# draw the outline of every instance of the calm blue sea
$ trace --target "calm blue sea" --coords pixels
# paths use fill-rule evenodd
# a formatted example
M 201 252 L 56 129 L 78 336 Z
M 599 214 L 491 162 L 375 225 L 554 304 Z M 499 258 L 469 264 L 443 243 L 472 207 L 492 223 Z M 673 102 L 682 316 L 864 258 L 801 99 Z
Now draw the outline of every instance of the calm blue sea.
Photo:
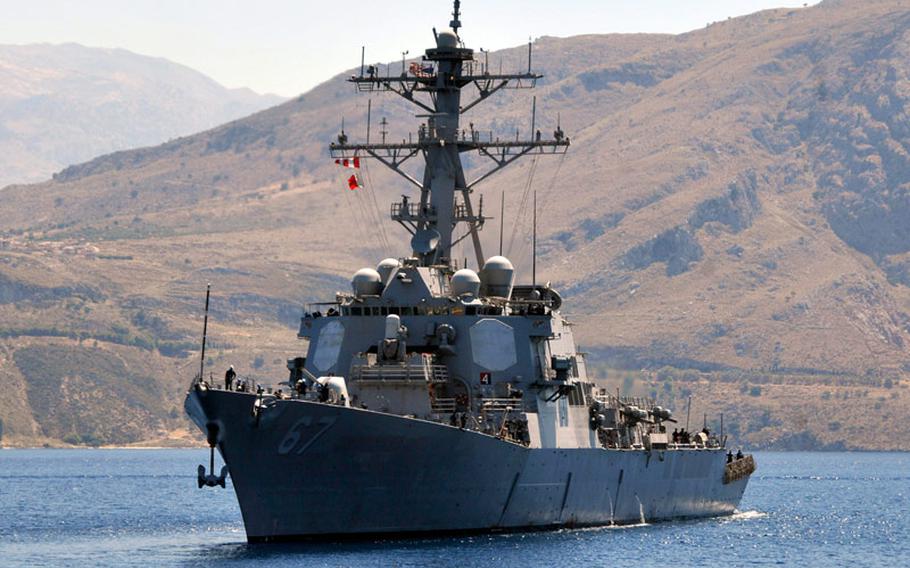
M 731 518 L 558 532 L 337 544 L 247 545 L 233 491 L 214 489 L 198 490 L 195 485 L 195 466 L 208 458 L 205 450 L 0 450 L 0 566 L 251 566 L 275 568 L 287 566 L 450 566 L 454 567 L 573 566 L 692 566 L 715 567 L 756 566 L 907 566 L 910 558 L 910 454 L 848 453 L 757 453 L 758 465 L 738 514 Z

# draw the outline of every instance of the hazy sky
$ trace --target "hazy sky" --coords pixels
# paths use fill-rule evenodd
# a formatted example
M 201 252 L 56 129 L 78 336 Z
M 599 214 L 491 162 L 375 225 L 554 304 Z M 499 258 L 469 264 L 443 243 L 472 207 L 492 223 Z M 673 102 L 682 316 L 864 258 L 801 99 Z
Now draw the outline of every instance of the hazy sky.
M 287 96 L 299 94 L 339 72 L 360 65 L 360 45 L 366 45 L 368 62 L 397 60 L 406 48 L 413 57 L 432 43 L 431 27 L 447 27 L 453 3 L 449 0 L 349 0 L 342 2 L 311 0 L 0 0 L 0 44 L 76 42 L 90 46 L 121 47 L 143 54 L 164 57 L 197 69 L 229 87 L 247 86 L 261 92 L 272 92 Z M 772 7 L 803 6 L 803 0 L 462 0 L 462 36 L 469 47 L 495 49 L 517 45 L 539 35 L 571 36 L 585 33 L 646 32 L 680 33 L 703 26 L 707 23 Z

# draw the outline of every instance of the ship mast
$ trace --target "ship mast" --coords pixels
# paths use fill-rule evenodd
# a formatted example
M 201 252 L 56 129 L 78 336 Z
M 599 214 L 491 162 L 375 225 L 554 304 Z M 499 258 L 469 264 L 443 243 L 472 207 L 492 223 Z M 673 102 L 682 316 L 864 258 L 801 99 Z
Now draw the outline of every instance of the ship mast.
M 461 125 L 460 116 L 502 89 L 533 88 L 542 76 L 531 71 L 531 44 L 528 45 L 528 68 L 526 72 L 506 74 L 490 72 L 489 67 L 474 60 L 474 50 L 465 47 L 457 32 L 461 27 L 459 0 L 455 0 L 450 29 L 436 34 L 436 47 L 427 49 L 420 63 L 413 63 L 398 76 L 392 76 L 387 67 L 386 76 L 380 76 L 377 67 L 369 66 L 348 80 L 362 92 L 394 92 L 422 110 L 417 116 L 426 120 L 419 127 L 416 138 L 398 143 L 351 143 L 343 132 L 329 148 L 333 158 L 372 157 L 416 186 L 420 192 L 419 203 L 412 203 L 405 197 L 391 207 L 391 218 L 410 231 L 412 252 L 422 266 L 452 266 L 452 247 L 466 237 L 471 237 L 479 268 L 483 264 L 484 258 L 478 233 L 485 221 L 481 205 L 476 211 L 470 195 L 478 184 L 526 154 L 564 154 L 570 142 L 558 126 L 551 139 L 543 139 L 539 131 L 523 141 L 518 135 L 509 141 L 501 141 L 490 133 L 485 140 L 473 125 L 466 131 Z M 492 166 L 473 180 L 467 181 L 459 154 L 475 150 L 492 161 Z M 422 180 L 418 180 L 402 169 L 405 162 L 419 155 L 423 157 L 425 166 Z M 476 97 L 462 104 L 462 90 L 472 85 L 476 88 Z M 462 223 L 468 225 L 465 234 L 455 240 L 455 228 Z

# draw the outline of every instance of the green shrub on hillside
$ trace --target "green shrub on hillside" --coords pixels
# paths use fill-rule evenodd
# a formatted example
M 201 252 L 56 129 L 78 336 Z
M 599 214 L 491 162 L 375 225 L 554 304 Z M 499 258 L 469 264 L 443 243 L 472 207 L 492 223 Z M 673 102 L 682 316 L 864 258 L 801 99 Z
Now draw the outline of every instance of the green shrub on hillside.
M 149 438 L 149 428 L 159 427 L 166 416 L 165 404 L 167 399 L 159 382 L 144 369 L 128 367 L 119 355 L 105 350 L 56 345 L 23 347 L 14 353 L 14 362 L 26 380 L 26 396 L 36 420 L 45 436 L 83 445 L 123 444 Z

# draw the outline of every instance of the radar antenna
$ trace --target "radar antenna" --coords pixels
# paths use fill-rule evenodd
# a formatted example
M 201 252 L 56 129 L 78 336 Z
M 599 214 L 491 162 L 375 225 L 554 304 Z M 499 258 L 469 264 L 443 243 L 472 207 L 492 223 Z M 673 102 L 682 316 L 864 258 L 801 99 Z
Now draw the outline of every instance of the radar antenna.
M 454 0 L 453 20 L 450 22 L 450 26 L 453 31 L 457 36 L 458 30 L 461 26 L 460 18 L 460 0 Z

